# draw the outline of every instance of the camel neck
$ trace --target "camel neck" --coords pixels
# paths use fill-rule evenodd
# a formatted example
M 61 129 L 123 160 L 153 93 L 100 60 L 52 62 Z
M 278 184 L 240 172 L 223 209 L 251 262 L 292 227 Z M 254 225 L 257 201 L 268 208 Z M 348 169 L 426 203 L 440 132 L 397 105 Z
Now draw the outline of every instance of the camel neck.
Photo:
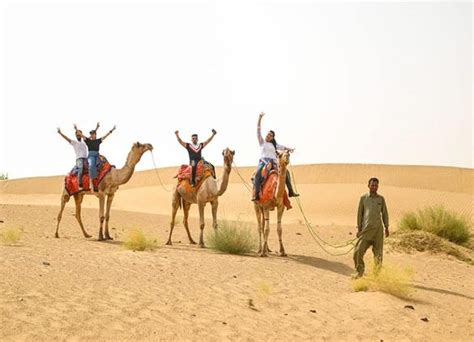
M 218 185 L 218 194 L 216 195 L 221 196 L 226 190 L 228 185 L 230 172 L 231 172 L 231 165 L 224 165 L 224 172 L 219 184 Z
M 124 184 L 128 182 L 132 176 L 136 165 L 139 161 L 141 156 L 137 154 L 132 151 L 130 151 L 125 164 L 121 169 L 117 170 L 118 176 L 118 183 L 120 184 Z
M 283 197 L 285 189 L 286 173 L 287 168 L 286 164 L 283 164 L 279 166 L 278 183 L 275 198 L 278 200 L 283 200 Z

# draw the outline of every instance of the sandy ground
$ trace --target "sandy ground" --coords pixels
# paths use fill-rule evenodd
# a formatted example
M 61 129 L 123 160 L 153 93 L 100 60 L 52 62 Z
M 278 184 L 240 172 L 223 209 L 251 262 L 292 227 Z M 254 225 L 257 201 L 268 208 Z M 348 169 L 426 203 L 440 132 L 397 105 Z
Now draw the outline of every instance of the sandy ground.
M 172 247 L 164 246 L 153 252 L 135 252 L 124 250 L 120 243 L 134 226 L 162 242 L 166 241 L 169 223 L 170 194 L 159 185 L 154 171 L 139 172 L 117 194 L 111 221 L 113 242 L 96 242 L 98 230 L 97 198 L 91 197 L 86 200 L 83 218 L 86 228 L 95 238 L 84 240 L 74 217 L 74 205 L 70 202 L 65 211 L 58 240 L 54 238 L 62 177 L 33 178 L 0 183 L 0 231 L 14 227 L 24 230 L 21 241 L 17 247 L 0 245 L 0 340 L 159 340 L 345 340 L 398 341 L 402 340 L 437 341 L 474 339 L 474 267 L 447 256 L 422 253 L 408 254 L 386 251 L 385 262 L 411 268 L 415 270 L 413 298 L 404 300 L 379 292 L 354 293 L 349 278 L 353 268 L 351 255 L 333 257 L 324 253 L 311 238 L 296 207 L 284 215 L 284 241 L 289 257 L 232 256 L 188 245 L 182 225 L 176 227 Z M 381 179 L 380 192 L 386 197 L 394 228 L 399 217 L 406 210 L 429 204 L 441 204 L 472 217 L 474 172 L 469 169 L 348 165 L 319 165 L 294 168 L 306 213 L 322 237 L 333 242 L 343 241 L 352 237 L 358 197 L 366 190 L 366 176 L 378 175 Z M 254 230 L 252 207 L 247 192 L 234 171 L 228 191 L 222 198 L 219 212 L 220 218 L 243 220 Z M 278 242 L 273 213 L 269 247 L 277 250 Z M 194 238 L 198 238 L 197 209 L 192 208 L 191 229 Z M 160 175 L 170 189 L 172 169 L 161 169 Z M 242 169 L 241 174 L 248 179 L 251 169 Z M 404 305 L 412 305 L 416 310 L 407 309 Z

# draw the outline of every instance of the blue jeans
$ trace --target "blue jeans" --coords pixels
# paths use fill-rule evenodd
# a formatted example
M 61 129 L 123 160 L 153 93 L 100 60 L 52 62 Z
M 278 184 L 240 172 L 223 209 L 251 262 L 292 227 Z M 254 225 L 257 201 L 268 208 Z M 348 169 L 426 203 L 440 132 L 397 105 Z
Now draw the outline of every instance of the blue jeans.
M 81 187 L 83 186 L 82 181 L 82 175 L 84 166 L 87 161 L 86 162 L 86 158 L 80 158 L 76 159 L 76 166 L 78 170 L 78 177 L 79 187 Z
M 273 159 L 269 158 L 263 158 L 265 159 L 260 159 L 257 168 L 254 179 L 255 194 L 255 198 L 259 200 L 261 186 L 263 179 L 261 175 L 261 172 L 263 168 L 267 163 L 272 162 L 274 163 L 275 167 L 277 166 L 276 162 Z
M 97 160 L 99 156 L 99 152 L 97 151 L 89 151 L 88 157 L 89 175 L 91 180 L 96 178 L 97 176 L 97 168 L 96 166 Z

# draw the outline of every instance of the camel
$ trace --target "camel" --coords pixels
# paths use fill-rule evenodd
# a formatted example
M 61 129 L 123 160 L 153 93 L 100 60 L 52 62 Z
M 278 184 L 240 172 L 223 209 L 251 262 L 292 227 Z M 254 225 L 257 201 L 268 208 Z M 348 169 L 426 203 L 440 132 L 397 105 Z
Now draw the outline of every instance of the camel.
M 113 167 L 107 175 L 103 179 L 99 186 L 99 192 L 87 191 L 89 192 L 82 191 L 74 195 L 76 210 L 75 216 L 86 239 L 91 237 L 84 228 L 81 217 L 81 207 L 84 195 L 96 195 L 99 199 L 100 208 L 99 210 L 100 226 L 98 240 L 112 240 L 109 234 L 108 224 L 109 224 L 111 206 L 114 196 L 120 185 L 127 183 L 133 175 L 136 164 L 140 161 L 142 155 L 147 151 L 152 151 L 154 147 L 150 144 L 141 144 L 138 142 L 133 145 L 131 150 L 128 155 L 125 165 L 120 170 Z M 64 188 L 61 198 L 61 207 L 57 217 L 57 225 L 55 237 L 59 239 L 59 227 L 63 211 L 71 196 L 70 196 Z M 107 196 L 107 199 L 105 217 L 104 214 L 104 204 Z M 103 234 L 103 223 L 105 219 L 105 234 Z
M 221 179 L 215 179 L 212 177 L 207 177 L 196 192 L 188 192 L 178 184 L 175 189 L 172 199 L 172 214 L 170 228 L 169 238 L 166 244 L 168 245 L 172 245 L 171 237 L 175 223 L 175 218 L 178 210 L 182 205 L 184 216 L 183 223 L 189 239 L 190 244 L 196 244 L 190 233 L 188 223 L 189 211 L 192 204 L 198 204 L 199 212 L 200 232 L 199 247 L 204 248 L 203 233 L 205 224 L 204 217 L 204 210 L 206 203 L 210 202 L 212 207 L 213 227 L 216 231 L 217 227 L 217 220 L 218 198 L 220 196 L 227 190 L 228 183 L 235 151 L 231 151 L 228 147 L 222 153 L 224 157 L 224 172 Z
M 268 244 L 268 238 L 270 230 L 269 216 L 269 212 L 277 207 L 277 229 L 280 246 L 280 256 L 284 257 L 287 256 L 282 241 L 282 226 L 281 222 L 285 206 L 283 200 L 285 189 L 285 183 L 287 168 L 288 163 L 289 165 L 289 151 L 285 151 L 279 155 L 278 168 L 277 175 L 278 173 L 278 178 L 277 187 L 273 198 L 263 203 L 256 201 L 254 203 L 254 207 L 258 224 L 259 240 L 259 248 L 258 252 L 261 257 L 266 257 L 270 251 Z M 263 241 L 263 247 L 262 244 L 262 239 Z

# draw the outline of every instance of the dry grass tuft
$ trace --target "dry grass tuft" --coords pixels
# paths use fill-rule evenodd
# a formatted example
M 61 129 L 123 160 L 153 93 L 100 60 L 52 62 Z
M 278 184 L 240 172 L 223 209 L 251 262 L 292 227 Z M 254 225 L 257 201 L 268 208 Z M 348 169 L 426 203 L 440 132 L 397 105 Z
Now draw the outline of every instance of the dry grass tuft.
M 6 228 L 1 232 L 0 236 L 3 244 L 8 245 L 15 245 L 20 240 L 22 233 L 21 229 L 15 228 Z
M 256 239 L 251 232 L 249 228 L 242 223 L 233 223 L 226 221 L 221 221 L 219 225 L 218 229 L 209 234 L 207 238 L 208 244 L 211 248 L 225 253 L 241 255 L 246 254 L 256 249 L 257 244 Z
M 155 239 L 147 238 L 141 229 L 134 229 L 130 231 L 126 239 L 123 243 L 124 248 L 135 251 L 155 250 L 158 246 L 158 241 Z
M 366 291 L 378 291 L 390 294 L 396 297 L 403 298 L 408 298 L 413 289 L 412 283 L 413 271 L 407 268 L 403 269 L 390 265 L 384 265 L 379 269 L 361 278 L 352 281 L 352 286 L 355 292 Z

